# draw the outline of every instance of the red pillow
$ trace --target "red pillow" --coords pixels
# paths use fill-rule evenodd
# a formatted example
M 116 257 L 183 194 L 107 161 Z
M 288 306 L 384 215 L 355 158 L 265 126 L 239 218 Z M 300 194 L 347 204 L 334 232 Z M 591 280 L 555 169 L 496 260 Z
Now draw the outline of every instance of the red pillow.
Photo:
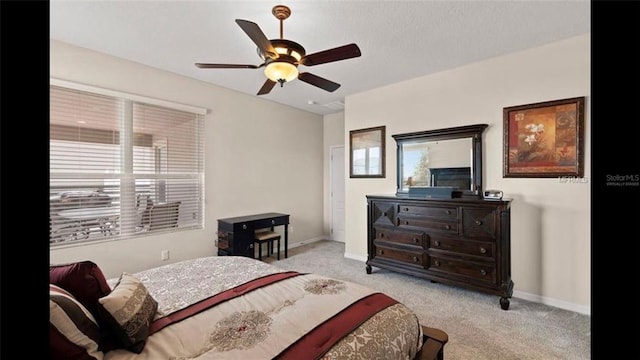
M 103 273 L 97 265 L 90 261 L 83 261 L 74 263 L 55 265 L 50 265 L 50 283 L 61 287 L 70 293 L 83 305 L 89 310 L 96 319 L 100 322 L 98 308 L 98 299 L 111 293 L 111 289 L 107 282 Z
M 79 360 L 95 360 L 95 357 L 88 354 L 86 349 L 70 341 L 56 329 L 54 325 L 50 323 L 50 335 L 49 339 L 50 343 L 50 349 L 49 351 L 51 360 L 68 360 L 72 359 Z

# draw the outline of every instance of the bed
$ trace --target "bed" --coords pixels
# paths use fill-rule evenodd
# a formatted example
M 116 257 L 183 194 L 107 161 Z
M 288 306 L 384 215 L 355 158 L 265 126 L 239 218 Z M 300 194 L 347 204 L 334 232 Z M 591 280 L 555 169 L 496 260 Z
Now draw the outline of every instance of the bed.
M 448 337 L 443 331 L 420 324 L 414 313 L 401 303 L 389 296 L 358 284 L 313 274 L 285 270 L 251 258 L 231 256 L 212 256 L 183 261 L 131 274 L 124 272 L 118 278 L 106 279 L 97 264 L 88 261 L 50 266 L 50 350 L 53 359 L 112 360 L 170 359 L 441 359 Z

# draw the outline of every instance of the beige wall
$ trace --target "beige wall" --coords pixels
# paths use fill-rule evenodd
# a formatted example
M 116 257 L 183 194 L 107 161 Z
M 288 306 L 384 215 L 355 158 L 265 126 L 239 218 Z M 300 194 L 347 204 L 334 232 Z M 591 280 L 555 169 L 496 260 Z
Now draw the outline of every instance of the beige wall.
M 502 179 L 502 107 L 577 96 L 587 96 L 585 178 L 590 178 L 590 37 L 586 35 L 362 93 L 346 98 L 346 111 L 322 117 L 177 75 L 54 41 L 50 43 L 50 72 L 52 77 L 211 109 L 205 121 L 205 229 L 185 232 L 50 250 L 51 263 L 89 259 L 99 264 L 108 277 L 190 258 L 215 254 L 214 241 L 218 218 L 267 211 L 290 213 L 293 229 L 289 239 L 293 243 L 325 236 L 329 231 L 329 146 L 348 144 L 348 130 L 387 125 L 386 179 L 346 179 L 346 253 L 366 259 L 366 194 L 394 193 L 395 185 L 395 144 L 392 134 L 479 123 L 490 124 L 485 134 L 484 186 L 503 190 L 506 196 L 514 199 L 512 207 L 512 274 L 515 285 L 515 295 L 582 312 L 590 312 L 590 187 L 588 183 L 561 183 L 555 179 Z M 171 258 L 166 262 L 160 261 L 160 250 L 170 250 Z M 313 167 L 299 165 L 304 162 L 324 165 Z M 293 133 L 310 136 L 288 136 Z M 344 167 L 348 175 L 348 159 Z
M 344 112 L 340 112 L 324 116 L 323 125 L 324 171 L 324 188 L 323 199 L 325 199 L 324 206 L 324 221 L 323 230 L 328 239 L 330 233 L 331 211 L 331 201 L 330 192 L 331 188 L 330 177 L 330 163 L 331 147 L 336 146 L 344 146 Z M 345 161 L 348 161 L 348 157 L 345 157 Z
M 545 303 L 585 313 L 590 313 L 591 272 L 590 259 L 590 210 L 591 200 L 589 183 L 562 183 L 557 179 L 502 178 L 502 111 L 504 107 L 586 95 L 585 178 L 590 178 L 591 147 L 590 138 L 590 36 L 587 34 L 533 49 L 491 59 L 432 75 L 414 79 L 347 97 L 345 104 L 345 130 L 342 140 L 348 145 L 348 131 L 386 124 L 386 179 L 346 179 L 346 253 L 366 257 L 366 194 L 393 194 L 396 187 L 396 149 L 392 134 L 482 123 L 490 124 L 484 136 L 484 189 L 502 189 L 506 197 L 513 198 L 511 228 L 512 277 L 515 284 L 515 296 Z
M 51 77 L 144 96 L 206 108 L 210 110 L 205 119 L 205 186 L 204 229 L 95 244 L 52 249 L 49 254 L 51 263 L 85 260 L 91 260 L 98 264 L 108 277 L 117 277 L 122 271 L 133 272 L 156 266 L 191 258 L 217 254 L 214 244 L 218 218 L 265 212 L 279 212 L 291 214 L 291 228 L 289 235 L 290 244 L 323 236 L 323 161 L 325 153 L 322 139 L 323 117 L 167 72 L 55 41 L 50 41 L 50 73 Z M 169 261 L 160 261 L 161 250 L 170 250 Z

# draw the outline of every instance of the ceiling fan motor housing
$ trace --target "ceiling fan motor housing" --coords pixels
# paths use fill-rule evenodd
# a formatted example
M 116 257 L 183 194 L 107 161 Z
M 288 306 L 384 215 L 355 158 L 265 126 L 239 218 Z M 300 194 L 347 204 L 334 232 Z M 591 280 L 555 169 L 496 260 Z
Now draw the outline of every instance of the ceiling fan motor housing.
M 306 55 L 306 52 L 303 46 L 293 41 L 288 40 L 284 39 L 269 39 L 278 56 L 287 55 L 296 58 L 296 63 L 298 63 L 300 59 Z M 259 48 L 256 49 L 260 57 L 264 60 L 270 58 Z

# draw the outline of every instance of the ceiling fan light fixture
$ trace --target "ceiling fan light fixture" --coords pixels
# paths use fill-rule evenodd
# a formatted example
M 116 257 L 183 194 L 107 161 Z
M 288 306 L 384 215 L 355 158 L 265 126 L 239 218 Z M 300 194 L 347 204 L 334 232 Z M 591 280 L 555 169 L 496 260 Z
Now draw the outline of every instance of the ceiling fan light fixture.
M 295 58 L 299 63 L 300 59 L 301 61 L 302 55 L 294 50 L 293 49 L 290 53 L 291 56 Z
M 283 83 L 291 81 L 297 78 L 299 73 L 297 67 L 293 64 L 289 62 L 285 61 L 273 61 L 266 65 L 264 72 L 266 77 L 275 82 Z

